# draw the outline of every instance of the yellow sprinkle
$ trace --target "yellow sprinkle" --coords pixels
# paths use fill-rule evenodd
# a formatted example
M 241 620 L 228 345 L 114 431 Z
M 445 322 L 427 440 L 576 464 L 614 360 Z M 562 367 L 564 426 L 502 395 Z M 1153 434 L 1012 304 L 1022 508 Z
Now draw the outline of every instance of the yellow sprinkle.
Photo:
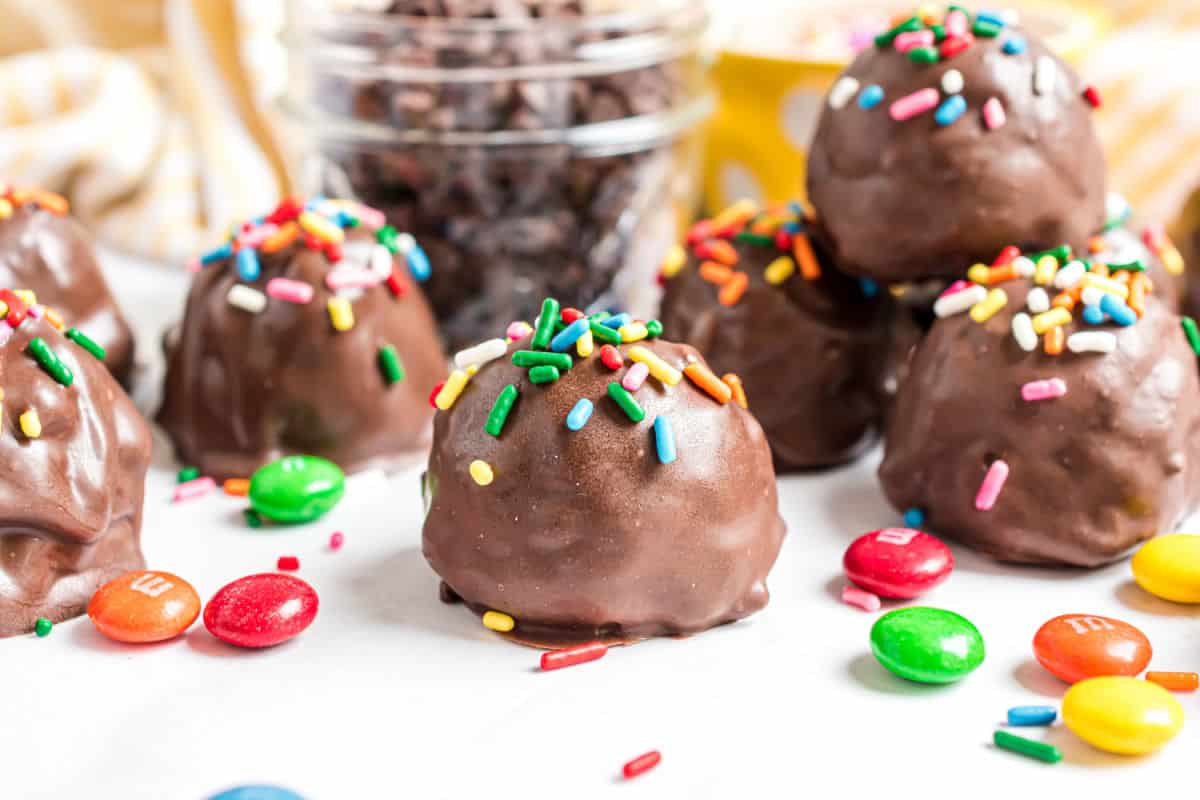
M 15 295 L 23 301 L 27 307 L 32 306 L 37 304 L 37 298 L 35 292 L 25 289 L 13 290 L 13 293 Z
M 471 476 L 476 483 L 481 486 L 488 486 L 494 481 L 494 473 L 490 465 L 486 461 L 475 459 L 469 466 L 469 471 Z
M 327 302 L 327 307 L 331 322 L 335 330 L 342 332 L 352 329 L 356 325 L 352 305 L 346 297 L 332 297 Z
M 630 349 L 628 354 L 631 361 L 645 363 L 651 375 L 666 385 L 676 385 L 682 380 L 682 373 L 670 365 L 645 347 L 638 345 Z
M 344 239 L 344 233 L 342 229 L 319 214 L 312 211 L 304 211 L 300 215 L 298 220 L 301 228 L 321 240 L 341 244 Z
M 764 278 L 769 284 L 776 285 L 782 284 L 785 281 L 795 272 L 795 265 L 792 259 L 786 256 L 781 256 L 770 263 L 764 270 Z
M 1116 295 L 1124 299 L 1128 298 L 1129 292 L 1129 286 L 1113 279 L 1094 274 L 1088 273 L 1083 278 L 1081 284 L 1083 288 L 1093 287 L 1101 290 L 1107 293 Z
M 686 263 L 687 259 L 687 252 L 680 244 L 674 244 L 668 251 L 660 267 L 662 275 L 666 278 L 671 278 L 677 275 Z
M 576 342 L 576 348 L 578 356 L 582 358 L 586 358 L 592 354 L 594 347 L 594 338 L 592 332 L 589 330 L 582 335 Z
M 6 219 L 12 215 L 13 209 L 11 204 L 6 198 L 0 198 L 0 219 Z
M 26 437 L 33 439 L 40 437 L 42 430 L 42 426 L 38 415 L 36 409 L 29 409 L 20 415 L 19 422 L 21 428 Z
M 1007 304 L 1007 293 L 1002 289 L 996 288 L 989 291 L 984 300 L 977 303 L 970 310 L 970 317 L 977 323 L 984 323 L 993 316 Z
M 632 322 L 620 327 L 619 332 L 622 343 L 628 343 L 641 340 L 647 338 L 648 332 L 644 324 L 637 322 Z
M 1185 264 L 1179 250 L 1174 245 L 1167 245 L 1159 254 L 1168 273 L 1172 275 L 1180 275 L 1184 274 L 1185 268 Z
M 0 319 L 5 318 L 8 312 L 8 306 L 4 301 L 0 301 Z
M 484 626 L 491 630 L 504 633 L 512 631 L 516 625 L 514 619 L 510 616 L 501 612 L 493 611 L 488 611 L 483 614 L 482 621 Z
M 478 372 L 479 368 L 479 364 L 471 364 L 466 369 L 466 373 L 468 377 L 472 377 Z
M 713 227 L 719 230 L 728 226 L 744 222 L 757 214 L 759 210 L 759 205 L 749 198 L 742 198 L 720 212 L 712 221 Z
M 967 272 L 967 278 L 971 281 L 983 285 L 988 285 L 990 278 L 990 269 L 986 264 L 978 263 L 969 268 Z
M 435 404 L 438 409 L 445 411 L 452 407 L 467 384 L 471 375 L 465 370 L 454 370 L 444 384 L 442 389 L 435 398 Z
M 1071 322 L 1072 318 L 1071 312 L 1062 307 L 1056 307 L 1045 312 L 1035 315 L 1032 319 L 1033 328 L 1035 332 L 1040 335 L 1053 328 L 1060 327 Z
M 1056 257 L 1049 255 L 1041 257 L 1037 263 L 1034 276 L 1035 283 L 1043 286 L 1047 286 L 1052 284 L 1059 267 L 1059 263 Z

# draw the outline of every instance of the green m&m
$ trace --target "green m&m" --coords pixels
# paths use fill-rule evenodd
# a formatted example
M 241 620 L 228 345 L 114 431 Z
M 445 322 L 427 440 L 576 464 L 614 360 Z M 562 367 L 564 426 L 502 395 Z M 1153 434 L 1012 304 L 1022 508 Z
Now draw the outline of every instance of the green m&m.
M 984 641 L 978 629 L 964 617 L 948 610 L 926 607 L 911 607 L 894 610 L 880 617 L 871 629 L 870 640 L 873 653 L 883 666 L 900 677 L 916 682 L 932 684 L 945 684 L 960 680 L 978 667 L 985 658 Z
M 294 455 L 285 457 L 261 467 L 251 477 L 248 495 L 252 509 L 262 516 L 277 522 L 300 523 L 316 520 L 336 506 L 344 494 L 345 477 L 340 467 L 328 460 L 308 455 Z

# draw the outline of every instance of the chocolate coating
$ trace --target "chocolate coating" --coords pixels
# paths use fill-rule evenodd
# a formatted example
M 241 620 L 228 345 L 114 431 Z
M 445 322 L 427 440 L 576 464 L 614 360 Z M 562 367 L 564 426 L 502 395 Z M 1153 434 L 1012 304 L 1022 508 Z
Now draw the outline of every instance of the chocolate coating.
M 700 260 L 692 256 L 682 271 L 666 282 L 661 317 L 666 335 L 693 345 L 702 353 L 718 375 L 733 372 L 742 379 L 750 408 L 766 433 L 778 472 L 845 463 L 861 454 L 875 441 L 882 403 L 880 393 L 888 363 L 891 305 L 883 292 L 868 299 L 857 282 L 824 265 L 819 279 L 807 280 L 797 271 L 780 285 L 771 285 L 764 277 L 764 268 L 784 254 L 774 245 L 734 242 L 739 258 L 737 269 L 748 274 L 749 286 L 737 304 L 723 305 L 717 300 L 720 287 L 701 278 L 697 268 Z
M 1029 45 L 1023 54 L 1009 56 L 1000 50 L 1007 33 L 993 39 L 980 38 L 963 53 L 933 65 L 916 64 L 894 49 L 865 48 L 844 72 L 865 87 L 874 83 L 884 88 L 885 100 L 867 111 L 852 100 L 839 110 L 824 105 L 808 160 L 807 186 L 809 198 L 829 231 L 837 264 L 847 272 L 890 283 L 927 277 L 958 277 L 975 262 L 989 262 L 1005 245 L 1014 244 L 1025 250 L 1048 249 L 1067 241 L 1079 252 L 1086 252 L 1087 238 L 1105 222 L 1105 161 L 1079 77 L 1031 32 L 1018 29 Z M 931 111 L 896 122 L 889 114 L 890 103 L 920 90 L 940 87 L 942 75 L 953 68 L 962 73 L 967 111 L 949 126 L 938 126 Z M 1034 65 L 1041 56 L 1052 58 L 1058 72 L 1052 93 L 1034 94 Z M 991 131 L 985 127 L 980 109 L 992 96 L 999 99 L 1008 115 L 1006 125 Z
M 1195 358 L 1183 334 L 1178 317 L 1153 295 L 1147 298 L 1144 318 L 1129 328 L 1072 324 L 1070 331 L 1101 329 L 1117 332 L 1118 348 L 1111 354 L 1064 352 L 1057 356 L 1021 351 L 1011 333 L 1011 317 L 1025 304 L 1025 281 L 1004 283 L 1009 305 L 982 325 L 963 314 L 938 320 L 917 350 L 898 397 L 879 474 L 885 492 L 896 509 L 922 508 L 930 530 L 958 539 L 1003 561 L 1094 566 L 1112 561 L 1143 541 L 1176 525 L 1195 505 L 1200 477 L 1200 391 Z M 975 509 L 975 496 L 992 460 L 1004 459 L 1011 470 L 995 505 L 987 512 Z M 1020 394 L 1022 384 L 1057 377 L 1066 382 L 1066 396 L 1027 403 Z
M 767 605 L 766 576 L 777 558 L 784 532 L 768 444 L 753 415 L 731 402 L 722 406 L 686 379 L 668 388 L 652 377 L 634 394 L 646 413 L 644 422 L 633 424 L 605 392 L 626 370 L 611 371 L 594 356 L 579 361 L 555 383 L 535 387 L 507 356 L 481 367 L 452 408 L 436 416 L 433 446 L 424 485 L 427 513 L 423 531 L 424 556 L 453 592 L 478 611 L 493 609 L 511 615 L 518 624 L 511 636 L 525 643 L 548 646 L 589 639 L 628 641 L 652 636 L 690 634 L 747 616 Z M 499 439 L 484 432 L 485 419 L 502 388 L 512 382 L 521 392 Z M 659 414 L 670 418 L 678 447 L 678 460 L 665 465 L 657 460 L 652 423 Z M 639 343 L 678 369 L 700 356 L 692 347 L 659 340 Z M 566 429 L 565 417 L 581 397 L 596 404 L 589 422 L 577 433 Z M 475 484 L 467 469 L 476 458 L 490 463 L 496 477 L 488 487 Z M 528 339 L 511 344 L 509 352 L 529 347 Z M 620 345 L 628 366 L 630 345 Z
M 77 328 L 105 349 L 105 364 L 121 383 L 128 387 L 134 364 L 134 342 L 130 327 L 117 306 L 96 259 L 91 239 L 81 225 L 71 217 L 58 215 L 29 203 L 15 209 L 10 217 L 0 220 L 0 285 L 35 291 L 39 302 L 56 309 L 62 316 L 67 326 Z
M 0 637 L 30 632 L 39 616 L 57 622 L 82 614 L 94 590 L 123 572 L 144 567 L 140 544 L 144 483 L 151 452 L 150 428 L 104 365 L 42 320 L 27 318 L 0 348 L 0 384 L 4 391 L 0 428 Z M 74 375 L 72 385 L 64 387 L 44 371 L 27 350 L 32 338 L 41 336 Z M 42 425 L 40 437 L 31 440 L 22 431 L 18 418 L 29 409 L 36 409 Z
M 326 302 L 335 295 L 324 282 L 332 266 L 325 254 L 298 241 L 275 253 L 260 253 L 261 276 L 250 284 L 262 292 L 271 278 L 288 278 L 313 286 L 313 300 L 303 305 L 269 297 L 264 311 L 255 315 L 226 301 L 231 286 L 244 283 L 228 259 L 204 267 L 194 278 L 182 323 L 165 341 L 167 365 L 163 404 L 157 417 L 172 439 L 179 459 L 216 478 L 247 477 L 258 467 L 288 454 L 316 455 L 334 461 L 347 471 L 390 465 L 404 452 L 420 449 L 428 444 L 432 411 L 426 399 L 431 388 L 445 376 L 445 362 L 428 305 L 404 268 L 395 270 L 407 293 L 397 298 L 383 285 L 367 288 L 353 301 L 354 327 L 342 333 L 333 329 Z M 378 361 L 379 349 L 389 343 L 397 349 L 407 377 L 390 386 L 385 383 Z M 375 235 L 361 227 L 348 230 L 344 263 L 358 263 Z

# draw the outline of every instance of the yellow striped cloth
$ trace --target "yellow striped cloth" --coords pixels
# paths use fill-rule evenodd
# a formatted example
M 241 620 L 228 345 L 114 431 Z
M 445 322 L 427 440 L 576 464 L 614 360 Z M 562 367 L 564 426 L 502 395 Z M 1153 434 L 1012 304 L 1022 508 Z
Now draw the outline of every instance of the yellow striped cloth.
M 270 207 L 287 187 L 284 165 L 273 143 L 266 111 L 282 89 L 286 74 L 284 54 L 277 35 L 284 25 L 281 0 L 0 0 L 0 178 L 19 184 L 36 184 L 68 195 L 74 212 L 107 243 L 157 260 L 182 262 L 220 238 L 230 225 Z

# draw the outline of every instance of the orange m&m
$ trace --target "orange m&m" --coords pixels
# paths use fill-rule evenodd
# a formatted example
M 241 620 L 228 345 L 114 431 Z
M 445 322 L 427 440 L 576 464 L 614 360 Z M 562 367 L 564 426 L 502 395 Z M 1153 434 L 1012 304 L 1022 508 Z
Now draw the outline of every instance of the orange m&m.
M 116 578 L 99 588 L 89 601 L 88 616 L 100 631 L 114 640 L 130 643 L 143 643 L 163 641 L 174 637 L 186 630 L 198 617 L 201 606 L 199 595 L 188 582 L 171 573 L 155 571 L 133 571 Z
M 1149 640 L 1138 628 L 1116 619 L 1089 614 L 1066 614 L 1054 618 L 1043 624 L 1034 637 L 1033 644 L 1034 653 L 1039 663 L 1058 678 L 1072 684 L 1094 677 L 1107 676 L 1135 676 L 1142 672 L 1150 662 L 1152 650 Z

